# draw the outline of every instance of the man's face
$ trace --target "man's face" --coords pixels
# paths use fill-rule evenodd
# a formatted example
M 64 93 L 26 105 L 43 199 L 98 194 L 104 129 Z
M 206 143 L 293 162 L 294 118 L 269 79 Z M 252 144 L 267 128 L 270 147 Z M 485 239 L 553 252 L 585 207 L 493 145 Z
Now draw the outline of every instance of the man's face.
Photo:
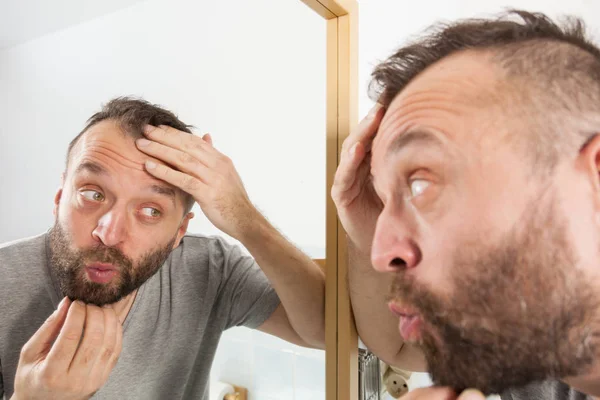
M 516 136 L 526 133 L 519 122 L 510 118 L 489 94 L 498 88 L 499 71 L 479 55 L 466 53 L 444 60 L 425 71 L 405 88 L 389 107 L 374 142 L 371 169 L 375 189 L 384 206 L 378 219 L 372 249 L 372 263 L 378 271 L 390 274 L 393 283 L 389 307 L 400 319 L 399 330 L 404 340 L 421 346 L 434 382 L 460 389 L 473 386 L 489 393 L 495 393 L 539 379 L 578 375 L 590 367 L 596 347 L 597 328 L 589 323 L 597 314 L 598 305 L 596 264 L 598 255 L 597 212 L 590 194 L 590 176 L 567 162 L 560 163 L 549 178 L 533 175 L 531 164 Z
M 177 246 L 187 227 L 190 215 L 184 217 L 184 202 L 183 193 L 172 186 L 149 175 L 144 169 L 143 164 L 149 157 L 138 151 L 132 138 L 124 135 L 118 125 L 112 121 L 102 121 L 88 130 L 73 149 L 63 185 L 56 198 L 56 222 L 50 233 L 51 263 L 64 295 L 97 305 L 112 304 L 139 287 L 159 269 L 173 248 Z

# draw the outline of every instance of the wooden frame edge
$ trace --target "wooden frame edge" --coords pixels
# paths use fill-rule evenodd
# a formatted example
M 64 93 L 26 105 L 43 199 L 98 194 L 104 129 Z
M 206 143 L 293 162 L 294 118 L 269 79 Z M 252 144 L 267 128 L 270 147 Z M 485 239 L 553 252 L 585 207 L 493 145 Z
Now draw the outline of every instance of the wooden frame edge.
M 327 228 L 326 265 L 326 400 L 358 400 L 358 340 L 349 298 L 347 282 L 347 249 L 345 233 L 337 217 L 337 212 L 330 194 L 336 169 L 339 163 L 341 147 L 343 142 L 357 122 L 358 108 L 358 6 L 355 0 L 301 0 L 327 20 L 327 200 L 326 224 Z
M 338 363 L 337 370 L 337 400 L 358 400 L 358 339 L 352 311 L 348 289 L 348 260 L 346 236 L 342 226 L 338 219 L 337 228 L 337 263 L 337 280 L 338 284 L 337 297 L 337 329 L 338 333 L 337 356 Z M 357 7 L 353 7 L 346 15 L 338 17 L 338 131 L 337 156 L 339 161 L 343 142 L 358 122 L 358 22 Z
M 345 233 L 337 217 L 337 212 L 330 194 L 336 169 L 339 163 L 341 147 L 344 140 L 358 121 L 358 5 L 356 0 L 300 0 L 318 14 L 327 20 L 327 74 L 326 171 L 327 175 L 326 206 L 326 257 L 324 261 L 326 270 L 326 400 L 358 400 L 358 338 L 351 309 L 347 281 L 348 272 L 347 255 L 347 247 Z M 316 260 L 322 266 L 324 260 Z

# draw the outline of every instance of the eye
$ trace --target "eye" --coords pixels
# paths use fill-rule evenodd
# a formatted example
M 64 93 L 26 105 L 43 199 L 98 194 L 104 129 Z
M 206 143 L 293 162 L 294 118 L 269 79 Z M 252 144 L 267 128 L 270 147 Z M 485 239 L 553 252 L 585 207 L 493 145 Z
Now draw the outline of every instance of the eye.
M 417 197 L 423 193 L 427 188 L 430 184 L 430 182 L 426 180 L 422 179 L 415 179 L 410 183 L 411 197 Z
M 88 200 L 93 201 L 100 202 L 104 200 L 105 198 L 103 194 L 97 191 L 93 190 L 84 190 L 80 192 L 82 196 Z
M 142 209 L 142 214 L 144 214 L 146 216 L 153 218 L 157 218 L 161 216 L 162 214 L 163 213 L 159 210 L 155 208 L 151 207 L 145 207 L 143 208 Z

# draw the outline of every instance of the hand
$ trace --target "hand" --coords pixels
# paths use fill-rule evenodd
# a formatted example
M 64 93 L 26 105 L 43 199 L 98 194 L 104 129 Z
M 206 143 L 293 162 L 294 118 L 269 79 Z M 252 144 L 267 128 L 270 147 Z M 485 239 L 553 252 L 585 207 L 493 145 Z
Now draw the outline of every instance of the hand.
M 430 387 L 428 388 L 417 389 L 408 393 L 400 398 L 400 400 L 485 400 L 485 396 L 480 392 L 476 390 L 470 389 L 463 392 L 457 397 L 456 393 L 452 389 L 444 387 Z
M 122 327 L 113 309 L 109 307 L 102 308 L 77 302 L 71 303 L 66 297 L 54 312 L 22 348 L 16 374 L 14 399 L 22 400 L 37 399 L 49 399 L 72 400 L 88 399 L 100 388 L 104 385 L 117 362 L 122 347 Z
M 354 246 L 362 253 L 369 256 L 377 218 L 381 211 L 381 202 L 375 193 L 370 178 L 370 153 L 371 145 L 384 113 L 384 109 L 381 105 L 377 104 L 343 143 L 341 153 L 341 160 L 337 170 L 332 187 L 331 194 L 336 206 L 342 224 Z
M 148 173 L 177 187 L 193 196 L 209 220 L 218 228 L 229 235 L 240 241 L 246 229 L 258 215 L 258 211 L 251 203 L 241 180 L 231 160 L 212 146 L 212 140 L 208 134 L 200 137 L 166 126 L 159 127 L 147 126 L 144 133 L 149 140 L 139 139 L 137 143 L 139 150 L 169 165 L 164 165 L 146 161 L 146 168 Z

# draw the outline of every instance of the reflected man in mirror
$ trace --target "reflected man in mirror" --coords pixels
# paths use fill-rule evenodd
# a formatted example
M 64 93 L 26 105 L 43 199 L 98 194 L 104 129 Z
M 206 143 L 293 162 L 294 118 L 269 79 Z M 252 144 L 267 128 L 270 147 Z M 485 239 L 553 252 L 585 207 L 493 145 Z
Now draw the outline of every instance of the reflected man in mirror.
M 403 47 L 374 69 L 371 90 L 377 105 L 345 142 L 332 194 L 350 242 L 350 291 L 359 334 L 366 346 L 388 363 L 412 371 L 428 370 L 437 387 L 410 392 L 405 399 L 483 398 L 481 394 L 499 394 L 504 400 L 533 399 L 583 399 L 600 394 L 600 142 L 600 50 L 586 37 L 583 22 L 574 18 L 559 25 L 543 14 L 512 10 L 494 19 L 471 19 L 438 26 Z
M 233 326 L 251 327 L 303 346 L 324 348 L 324 272 L 309 258 L 291 244 L 252 205 L 231 160 L 216 149 L 209 135 L 197 136 L 171 112 L 140 99 L 116 97 L 90 118 L 86 127 L 69 145 L 62 183 L 54 199 L 55 224 L 46 233 L 0 246 L 0 398 L 25 399 L 178 399 L 207 397 L 210 367 L 222 332 Z M 221 238 L 186 234 L 195 202 L 214 225 L 243 244 L 251 256 Z

